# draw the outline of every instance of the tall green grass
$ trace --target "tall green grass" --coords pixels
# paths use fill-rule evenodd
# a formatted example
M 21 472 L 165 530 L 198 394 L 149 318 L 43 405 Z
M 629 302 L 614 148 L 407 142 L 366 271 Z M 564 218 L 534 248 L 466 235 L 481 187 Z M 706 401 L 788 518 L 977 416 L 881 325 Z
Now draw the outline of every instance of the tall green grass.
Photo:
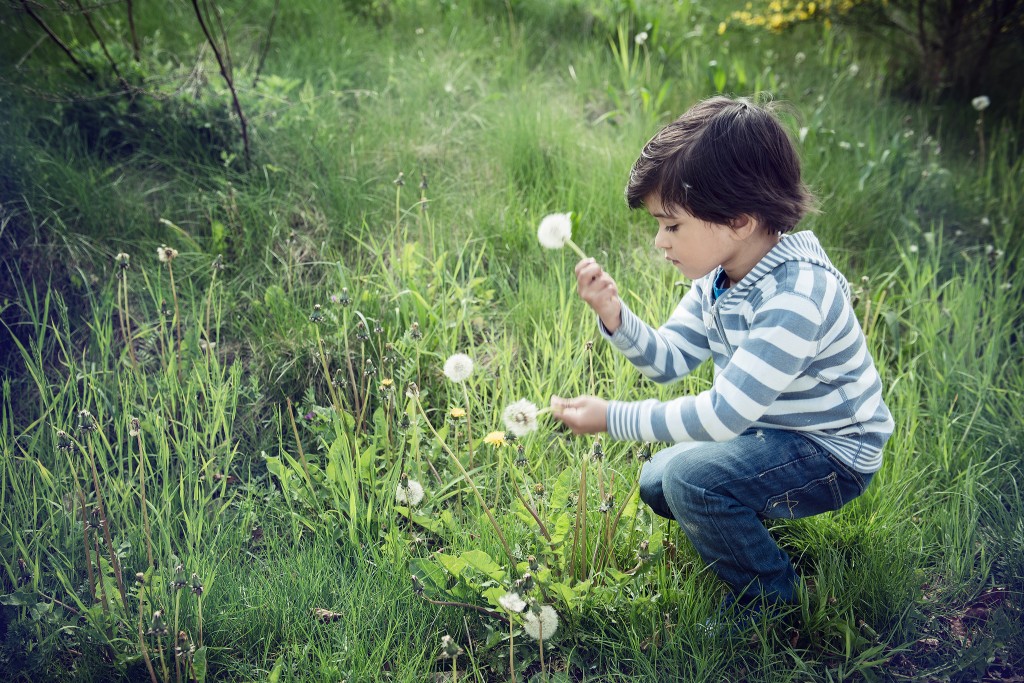
M 715 11 L 695 4 L 496 3 L 480 1 L 445 10 L 429 3 L 399 3 L 383 27 L 315 3 L 284 3 L 262 86 L 243 90 L 256 133 L 256 164 L 246 171 L 237 160 L 197 161 L 171 120 L 158 121 L 169 144 L 111 160 L 24 90 L 3 101 L 3 201 L 5 358 L 0 438 L 3 664 L 22 680 L 149 680 L 143 650 L 163 680 L 159 648 L 174 680 L 173 636 L 145 635 L 158 609 L 197 646 L 190 670 L 221 680 L 419 680 L 454 667 L 438 657 L 446 633 L 465 650 L 454 662 L 460 678 L 507 680 L 510 651 L 521 681 L 541 674 L 538 644 L 484 612 L 538 559 L 541 601 L 556 607 L 563 623 L 544 647 L 548 680 L 852 680 L 969 674 L 1019 664 L 1024 505 L 1016 481 L 1022 444 L 1020 339 L 1019 144 L 1011 121 L 991 122 L 984 166 L 968 155 L 975 131 L 959 111 L 927 110 L 887 98 L 883 56 L 835 31 L 804 28 L 790 37 L 715 35 Z M 652 224 L 625 208 L 621 193 L 630 162 L 657 127 L 720 87 L 740 95 L 764 88 L 792 104 L 808 181 L 822 199 L 822 213 L 807 219 L 856 288 L 856 306 L 898 424 L 880 473 L 864 495 L 839 513 L 775 524 L 774 531 L 807 580 L 808 593 L 786 621 L 768 620 L 729 638 L 707 638 L 700 629 L 722 591 L 680 532 L 636 503 L 634 445 L 603 442 L 604 460 L 594 459 L 595 439 L 571 437 L 548 423 L 516 444 L 496 448 L 482 441 L 511 401 L 588 392 L 629 400 L 707 388 L 709 367 L 671 388 L 651 386 L 599 340 L 593 316 L 575 296 L 571 253 L 541 251 L 533 238 L 537 221 L 551 210 L 578 212 L 578 242 L 616 276 L 625 301 L 649 322 L 666 317 L 685 288 L 652 250 Z M 260 4 L 231 22 L 236 53 L 255 50 Z M 441 365 L 456 351 L 472 355 L 477 366 L 464 388 L 445 380 Z M 424 502 L 410 509 L 394 500 L 403 471 L 428 489 Z M 113 255 L 129 252 L 126 340 Z M 162 242 L 177 248 L 174 291 L 154 251 Z M 202 594 L 173 587 L 176 563 L 203 583 Z M 144 12 L 143 26 L 187 18 L 169 6 Z M 197 44 L 190 31 L 167 29 L 161 49 Z M 103 532 L 106 524 L 128 598 L 122 602 Z M 106 521 L 88 521 L 99 501 L 89 459 L 95 460 Z M 97 418 L 97 432 L 75 431 L 81 409 Z M 220 253 L 228 267 L 214 278 L 211 263 Z M 61 451 L 60 429 L 76 443 Z M 310 322 L 316 304 L 326 320 Z

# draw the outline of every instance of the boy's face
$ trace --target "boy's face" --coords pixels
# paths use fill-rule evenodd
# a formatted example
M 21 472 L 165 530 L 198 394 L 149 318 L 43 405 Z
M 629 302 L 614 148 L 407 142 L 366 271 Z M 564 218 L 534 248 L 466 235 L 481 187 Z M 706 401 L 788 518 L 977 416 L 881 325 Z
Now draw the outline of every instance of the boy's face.
M 666 208 L 657 194 L 653 193 L 644 199 L 645 209 L 658 220 L 658 231 L 654 241 L 655 247 L 663 251 L 666 258 L 686 277 L 692 280 L 702 277 L 721 265 L 730 273 L 730 266 L 740 255 L 742 243 L 736 239 L 733 229 L 727 225 L 710 223 L 695 217 L 680 207 Z

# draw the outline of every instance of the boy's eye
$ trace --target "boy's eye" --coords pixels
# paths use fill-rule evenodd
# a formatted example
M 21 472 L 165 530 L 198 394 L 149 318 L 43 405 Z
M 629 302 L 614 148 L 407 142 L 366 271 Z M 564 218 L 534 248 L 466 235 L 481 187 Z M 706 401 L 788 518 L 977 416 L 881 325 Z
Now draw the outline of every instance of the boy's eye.
M 666 232 L 670 232 L 670 233 L 674 232 L 678 229 L 678 225 L 676 224 L 671 224 L 673 225 L 668 225 L 664 228 Z

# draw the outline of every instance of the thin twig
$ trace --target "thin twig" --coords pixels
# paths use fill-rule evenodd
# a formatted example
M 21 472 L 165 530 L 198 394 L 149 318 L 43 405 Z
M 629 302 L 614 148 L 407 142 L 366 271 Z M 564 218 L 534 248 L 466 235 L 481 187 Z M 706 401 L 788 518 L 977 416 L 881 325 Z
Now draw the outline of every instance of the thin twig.
M 21 4 L 24 8 L 27 14 L 40 26 L 49 37 L 66 55 L 80 72 L 91 82 L 95 81 L 95 77 L 74 55 L 68 47 L 53 31 L 45 22 L 41 17 L 34 12 L 26 0 L 22 0 Z
M 234 109 L 239 117 L 243 140 L 246 165 L 250 163 L 251 159 L 247 120 L 242 109 L 232 77 L 203 17 L 197 0 L 192 0 L 191 2 L 201 28 L 208 43 L 213 51 L 221 73 L 231 93 Z
M 266 38 L 259 57 L 253 82 L 253 88 L 257 85 L 263 67 L 270 48 L 273 32 L 280 3 L 280 0 L 275 0 L 275 4 L 273 9 L 268 27 Z
M 140 45 L 134 19 L 133 4 L 133 0 L 126 0 L 128 21 L 132 43 L 133 53 L 133 57 L 136 62 L 140 62 Z

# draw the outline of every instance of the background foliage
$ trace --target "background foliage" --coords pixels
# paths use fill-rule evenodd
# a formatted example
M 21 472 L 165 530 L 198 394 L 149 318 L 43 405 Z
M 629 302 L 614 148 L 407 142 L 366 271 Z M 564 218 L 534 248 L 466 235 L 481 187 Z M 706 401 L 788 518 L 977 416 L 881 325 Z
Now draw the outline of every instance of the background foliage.
M 152 680 L 211 676 L 221 680 L 421 680 L 433 674 L 506 681 L 510 658 L 518 676 L 587 680 L 1001 680 L 1020 673 L 1024 538 L 1019 472 L 1021 421 L 1020 83 L 1013 78 L 1020 27 L 1019 3 L 958 3 L 961 41 L 1000 28 L 985 56 L 942 43 L 952 17 L 944 3 L 819 3 L 813 11 L 783 3 L 449 1 L 242 4 L 8 3 L 0 12 L 0 224 L 1 510 L 0 667 L 17 680 Z M 510 401 L 587 391 L 625 400 L 708 387 L 709 367 L 675 387 L 653 387 L 597 339 L 592 318 L 573 294 L 572 255 L 539 250 L 533 232 L 546 212 L 575 211 L 578 243 L 614 273 L 629 305 L 653 323 L 667 315 L 683 288 L 651 248 L 652 224 L 621 201 L 625 174 L 647 137 L 697 99 L 717 93 L 768 93 L 791 104 L 790 126 L 823 211 L 807 221 L 847 275 L 898 426 L 871 490 L 839 513 L 774 526 L 808 582 L 808 594 L 794 614 L 711 639 L 699 627 L 716 608 L 720 591 L 676 527 L 651 518 L 635 500 L 636 446 L 573 438 L 544 421 L 539 432 L 502 447 L 483 442 Z M 531 594 L 560 612 L 560 630 L 540 649 L 496 603 L 528 571 L 540 586 Z M 445 381 L 441 365 L 456 351 L 473 357 L 477 367 L 465 386 Z M 394 498 L 403 471 L 428 490 L 412 509 Z M 917 7 L 926 9 L 926 31 L 894 39 Z M 438 659 L 445 633 L 464 649 L 455 659 Z M 169 265 L 154 257 L 163 243 L 180 252 Z M 771 19 L 793 9 L 797 22 Z

